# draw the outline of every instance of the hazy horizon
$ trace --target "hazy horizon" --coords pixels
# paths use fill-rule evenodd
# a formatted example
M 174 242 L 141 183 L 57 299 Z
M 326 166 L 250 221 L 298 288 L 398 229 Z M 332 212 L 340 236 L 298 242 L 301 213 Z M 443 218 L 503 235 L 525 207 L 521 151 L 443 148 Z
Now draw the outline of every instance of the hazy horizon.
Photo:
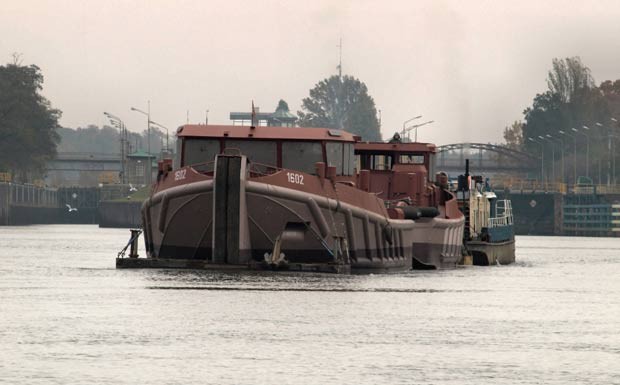
M 503 128 L 522 118 L 522 111 L 531 104 L 534 95 L 547 89 L 545 80 L 553 58 L 579 56 L 590 69 L 597 83 L 620 78 L 620 70 L 616 63 L 620 55 L 619 27 L 620 4 L 610 1 L 574 4 L 560 1 L 499 3 L 488 1 L 471 2 L 447 1 L 426 2 L 318 1 L 312 3 L 268 1 L 253 3 L 222 1 L 49 1 L 7 0 L 0 18 L 2 64 L 11 62 L 14 51 L 20 54 L 23 64 L 37 64 L 45 77 L 43 94 L 63 113 L 61 125 L 72 128 L 108 124 L 102 112 L 107 111 L 121 117 L 133 132 L 146 128 L 146 117 L 130 110 L 130 106 L 145 110 L 150 99 L 152 119 L 173 130 L 188 119 L 190 123 L 204 122 L 207 108 L 210 123 L 228 124 L 230 111 L 248 111 L 252 101 L 264 111 L 273 111 L 279 99 L 287 100 L 292 112 L 297 112 L 308 92 L 318 81 L 337 73 L 339 51 L 337 42 L 342 38 L 343 72 L 365 82 L 381 113 L 383 139 L 402 128 L 403 121 L 419 114 L 437 123 L 420 128 L 419 140 L 442 144 L 466 141 L 501 142 Z

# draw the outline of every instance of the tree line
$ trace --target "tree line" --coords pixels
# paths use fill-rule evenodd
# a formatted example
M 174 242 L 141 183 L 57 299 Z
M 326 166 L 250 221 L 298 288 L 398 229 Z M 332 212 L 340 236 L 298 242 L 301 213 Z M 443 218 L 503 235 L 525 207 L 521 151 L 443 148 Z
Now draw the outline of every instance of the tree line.
M 549 181 L 575 183 L 579 176 L 587 176 L 597 184 L 616 183 L 618 171 L 615 166 L 620 160 L 616 153 L 620 135 L 620 79 L 615 81 L 607 80 L 597 85 L 588 67 L 584 65 L 579 57 L 570 57 L 562 59 L 554 58 L 547 76 L 547 90 L 535 96 L 531 105 L 523 111 L 523 121 L 517 121 L 504 129 L 505 145 L 510 148 L 524 151 L 541 158 L 543 167 L 540 173 Z
M 7 172 L 12 174 L 14 180 L 27 182 L 40 177 L 43 173 L 47 162 L 55 157 L 58 153 L 75 152 L 110 154 L 119 154 L 121 146 L 119 129 L 105 125 L 101 127 L 90 125 L 74 129 L 59 126 L 59 122 L 62 112 L 52 107 L 51 102 L 41 95 L 44 79 L 41 69 L 35 65 L 22 65 L 19 55 L 14 55 L 13 62 L 0 67 L 0 173 Z M 298 112 L 299 124 L 303 126 L 335 128 L 345 130 L 361 136 L 365 140 L 381 140 L 377 112 L 373 98 L 369 94 L 366 85 L 357 78 L 346 76 L 332 76 L 319 82 L 309 91 L 309 96 L 302 101 L 302 109 Z M 128 132 L 127 140 L 129 152 L 147 149 L 147 130 L 139 133 Z M 165 133 L 157 128 L 151 127 L 151 153 L 159 153 L 165 145 Z M 170 147 L 174 148 L 174 138 L 170 138 Z M 282 104 L 288 111 L 288 105 Z
M 0 67 L 0 172 L 10 172 L 15 180 L 30 180 L 44 169 L 46 162 L 56 156 L 56 147 L 61 138 L 57 132 L 61 111 L 52 107 L 50 102 L 40 94 L 44 80 L 40 70 L 36 65 L 21 66 L 21 61 L 18 55 L 14 55 L 13 62 Z
M 94 125 L 89 125 L 85 127 L 71 128 L 59 127 L 57 131 L 60 137 L 60 141 L 57 147 L 57 153 L 83 153 L 106 154 L 120 154 L 121 150 L 121 138 L 118 128 L 105 125 L 101 127 Z M 145 130 L 141 132 L 127 132 L 127 146 L 128 154 L 139 150 L 146 151 L 147 147 L 148 134 Z M 166 147 L 166 133 L 155 127 L 151 127 L 151 136 L 150 143 L 151 151 L 154 155 L 159 153 Z M 169 138 L 169 146 L 174 149 L 174 138 Z

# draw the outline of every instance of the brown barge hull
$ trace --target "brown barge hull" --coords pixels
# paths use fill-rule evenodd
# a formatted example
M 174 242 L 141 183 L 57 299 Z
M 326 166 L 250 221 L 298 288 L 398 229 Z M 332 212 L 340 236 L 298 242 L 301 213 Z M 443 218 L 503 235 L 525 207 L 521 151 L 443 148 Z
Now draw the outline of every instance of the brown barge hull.
M 391 219 L 384 215 L 332 198 L 281 186 L 247 179 L 245 158 L 227 157 L 225 161 L 218 155 L 214 178 L 175 186 L 156 193 L 144 203 L 142 211 L 147 258 L 126 258 L 117 260 L 117 268 L 159 268 L 228 269 L 270 269 L 274 266 L 281 270 L 359 273 L 393 272 L 410 270 L 414 265 L 414 258 L 424 264 L 435 268 L 454 267 L 461 255 L 461 242 L 464 219 L 425 218 L 418 220 Z M 338 186 L 338 194 L 363 193 L 354 187 Z

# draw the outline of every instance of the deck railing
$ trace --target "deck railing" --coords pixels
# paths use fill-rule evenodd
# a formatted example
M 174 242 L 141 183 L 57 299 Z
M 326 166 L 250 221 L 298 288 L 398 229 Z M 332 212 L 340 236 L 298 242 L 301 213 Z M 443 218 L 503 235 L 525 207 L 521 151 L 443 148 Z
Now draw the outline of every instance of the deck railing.
M 512 225 L 513 223 L 513 217 L 511 204 L 511 200 L 500 200 L 496 202 L 497 216 L 493 218 L 489 218 L 489 227 L 496 227 Z

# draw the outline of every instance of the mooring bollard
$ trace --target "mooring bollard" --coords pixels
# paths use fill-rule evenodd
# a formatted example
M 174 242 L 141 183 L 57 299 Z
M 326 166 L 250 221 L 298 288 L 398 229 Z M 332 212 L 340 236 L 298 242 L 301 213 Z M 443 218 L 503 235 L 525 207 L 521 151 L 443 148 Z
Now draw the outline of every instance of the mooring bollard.
M 129 257 L 132 258 L 138 258 L 138 241 L 141 230 L 139 229 L 130 229 L 131 233 L 130 250 Z

